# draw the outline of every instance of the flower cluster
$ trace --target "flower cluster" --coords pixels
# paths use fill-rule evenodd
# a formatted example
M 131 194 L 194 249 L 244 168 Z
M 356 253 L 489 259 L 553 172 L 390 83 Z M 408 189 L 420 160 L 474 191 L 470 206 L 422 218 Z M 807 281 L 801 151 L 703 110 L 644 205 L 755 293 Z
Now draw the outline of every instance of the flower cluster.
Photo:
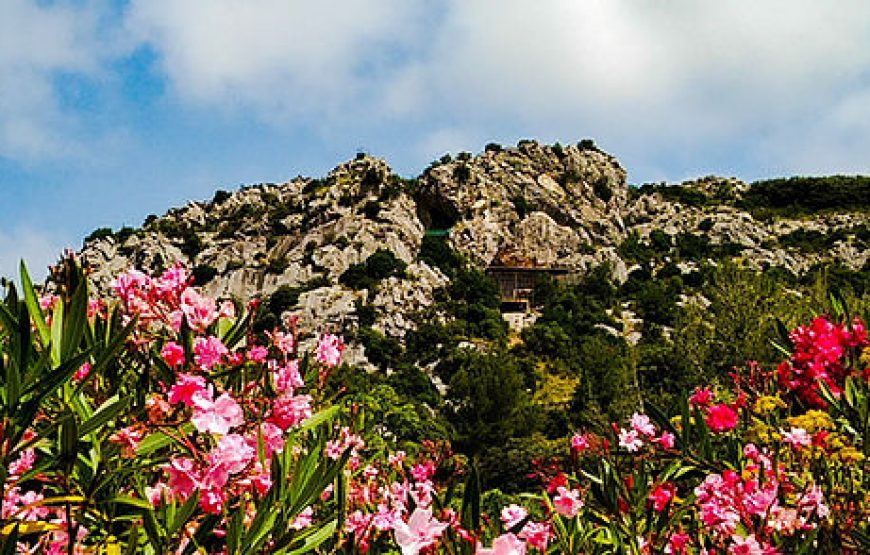
M 819 394 L 820 382 L 824 383 L 835 395 L 840 395 L 846 377 L 850 371 L 845 362 L 845 356 L 850 349 L 861 348 L 867 345 L 867 327 L 861 319 L 855 318 L 850 326 L 844 323 L 835 323 L 825 316 L 819 316 L 810 325 L 798 327 L 789 334 L 793 345 L 793 353 L 790 360 L 782 362 L 777 369 L 780 386 L 795 393 L 801 401 L 814 408 L 825 408 L 825 402 Z
M 0 426 L 7 465 L 3 488 L 0 539 L 16 532 L 19 553 L 114 552 L 120 537 L 128 552 L 181 553 L 290 552 L 514 555 L 567 553 L 772 554 L 798 552 L 866 552 L 870 511 L 866 449 L 870 400 L 866 328 L 859 318 L 845 324 L 825 315 L 791 332 L 792 354 L 772 372 L 753 362 L 734 374 L 732 384 L 699 387 L 682 400 L 673 419 L 648 406 L 604 429 L 581 429 L 564 443 L 564 456 L 543 459 L 536 474 L 542 489 L 521 496 L 481 495 L 479 470 L 444 441 L 426 441 L 401 451 L 384 439 L 385 425 L 366 430 L 363 406 L 329 396 L 329 378 L 345 351 L 341 338 L 326 332 L 306 339 L 294 327 L 256 333 L 240 304 L 211 298 L 193 285 L 189 270 L 178 263 L 156 277 L 131 269 L 112 282 L 117 303 L 73 301 L 69 292 L 28 300 L 38 319 L 10 327 L 41 338 L 31 351 L 2 340 L 4 371 L 44 360 L 65 373 L 63 387 L 16 431 L 11 410 Z M 5 399 L 41 391 L 30 377 L 17 386 L 8 373 Z M 85 321 L 75 325 L 62 320 L 77 306 Z M 111 336 L 120 321 L 129 334 L 117 345 Z M 86 328 L 71 346 L 62 339 Z

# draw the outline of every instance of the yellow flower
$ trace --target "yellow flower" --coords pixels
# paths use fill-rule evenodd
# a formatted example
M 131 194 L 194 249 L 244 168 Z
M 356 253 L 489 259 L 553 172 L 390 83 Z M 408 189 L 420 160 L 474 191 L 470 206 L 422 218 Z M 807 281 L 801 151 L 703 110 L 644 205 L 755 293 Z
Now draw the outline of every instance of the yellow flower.
M 752 423 L 747 432 L 748 437 L 751 441 L 759 443 L 770 443 L 773 439 L 778 439 L 778 435 L 773 429 L 762 421 L 756 418 L 753 418 Z
M 864 460 L 864 455 L 853 447 L 849 446 L 841 449 L 832 456 L 847 464 L 853 464 Z
M 799 427 L 805 429 L 808 433 L 812 434 L 820 430 L 833 428 L 834 423 L 829 414 L 823 411 L 817 410 L 811 410 L 804 414 L 788 418 L 787 421 L 790 427 Z
M 766 414 L 773 412 L 777 409 L 786 407 L 786 403 L 777 396 L 760 396 L 756 402 L 754 408 L 755 413 Z

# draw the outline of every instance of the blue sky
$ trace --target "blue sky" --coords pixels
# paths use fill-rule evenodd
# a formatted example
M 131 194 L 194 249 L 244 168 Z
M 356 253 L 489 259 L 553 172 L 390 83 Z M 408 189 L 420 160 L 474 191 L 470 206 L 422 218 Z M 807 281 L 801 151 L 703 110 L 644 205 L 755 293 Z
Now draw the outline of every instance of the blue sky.
M 621 160 L 632 182 L 678 180 L 712 173 L 750 179 L 793 174 L 870 173 L 870 3 L 862 0 L 830 2 L 795 0 L 670 1 L 572 0 L 369 0 L 313 3 L 290 0 L 0 0 L 0 274 L 8 275 L 24 256 L 38 275 L 63 247 L 79 248 L 82 237 L 95 228 L 139 225 L 146 216 L 247 183 L 286 180 L 298 174 L 320 176 L 361 149 L 387 158 L 399 174 L 414 175 L 445 152 L 480 151 L 487 142 L 513 144 L 522 137 L 567 143 L 589 137 Z

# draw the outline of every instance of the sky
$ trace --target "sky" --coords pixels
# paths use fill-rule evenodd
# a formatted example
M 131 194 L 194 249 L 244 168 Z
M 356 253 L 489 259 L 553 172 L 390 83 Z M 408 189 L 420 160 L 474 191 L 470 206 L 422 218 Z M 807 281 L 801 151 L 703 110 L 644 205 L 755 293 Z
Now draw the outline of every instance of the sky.
M 588 137 L 622 161 L 631 182 L 674 181 L 713 174 L 752 180 L 777 176 L 870 173 L 870 1 L 714 0 L 533 0 L 355 0 L 310 2 L 287 0 L 0 0 L 0 275 L 12 275 L 23 257 L 39 276 L 63 248 L 80 248 L 82 238 L 98 227 L 140 226 L 145 217 L 246 184 L 285 181 L 297 175 L 320 176 L 361 150 L 387 159 L 397 173 L 412 177 L 445 152 L 480 152 L 486 143 L 514 144 L 524 138 L 568 144 Z

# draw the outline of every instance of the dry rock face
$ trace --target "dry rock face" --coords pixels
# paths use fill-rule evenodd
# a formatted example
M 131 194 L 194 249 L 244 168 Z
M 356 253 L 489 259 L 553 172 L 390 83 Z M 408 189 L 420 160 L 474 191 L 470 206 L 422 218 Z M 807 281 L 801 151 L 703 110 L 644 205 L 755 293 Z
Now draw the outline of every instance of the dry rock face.
M 566 267 L 579 273 L 607 261 L 616 280 L 624 282 L 630 270 L 618 254 L 619 245 L 635 232 L 644 242 L 657 230 L 672 236 L 688 233 L 704 235 L 712 244 L 739 246 L 737 256 L 752 267 L 779 266 L 799 274 L 822 260 L 839 259 L 854 269 L 863 266 L 870 256 L 863 244 L 847 236 L 823 252 L 805 252 L 781 241 L 797 230 L 830 233 L 868 224 L 866 215 L 845 213 L 794 220 L 760 221 L 733 206 L 749 186 L 737 179 L 705 178 L 683 184 L 686 189 L 713 201 L 697 206 L 673 200 L 657 192 L 639 195 L 629 190 L 625 172 L 616 159 L 588 142 L 562 147 L 521 140 L 516 148 L 490 146 L 477 157 L 466 154 L 433 165 L 412 181 L 395 176 L 386 162 L 363 154 L 339 166 L 322 179 L 298 177 L 285 183 L 254 185 L 232 193 L 218 192 L 211 202 L 194 202 L 147 220 L 145 225 L 131 234 L 109 236 L 88 241 L 81 255 L 92 267 L 94 285 L 105 290 L 113 276 L 132 266 L 153 272 L 179 259 L 195 271 L 207 294 L 243 299 L 270 294 L 283 285 L 301 291 L 291 312 L 299 316 L 303 328 L 312 332 L 353 330 L 359 323 L 359 306 L 374 308 L 373 328 L 390 337 L 402 338 L 415 325 L 413 315 L 433 305 L 437 291 L 450 282 L 442 273 L 419 260 L 420 247 L 427 229 L 445 235 L 451 246 L 480 268 L 495 264 Z M 408 265 L 403 275 L 386 278 L 374 291 L 353 290 L 338 279 L 353 264 L 362 263 L 383 248 Z M 353 344 L 346 353 L 355 362 L 366 365 L 364 350 Z M 683 262 L 686 273 L 697 266 Z
M 535 265 L 545 266 L 558 265 L 576 269 L 586 268 L 596 247 L 617 245 L 625 235 L 623 219 L 628 193 L 625 171 L 613 157 L 593 148 L 582 149 L 577 146 L 555 147 L 524 140 L 516 149 L 489 149 L 477 157 L 457 160 L 428 169 L 421 178 L 420 195 L 423 202 L 444 218 L 456 220 L 449 237 L 455 248 L 482 266 L 494 263 L 500 253 L 504 252 Z

